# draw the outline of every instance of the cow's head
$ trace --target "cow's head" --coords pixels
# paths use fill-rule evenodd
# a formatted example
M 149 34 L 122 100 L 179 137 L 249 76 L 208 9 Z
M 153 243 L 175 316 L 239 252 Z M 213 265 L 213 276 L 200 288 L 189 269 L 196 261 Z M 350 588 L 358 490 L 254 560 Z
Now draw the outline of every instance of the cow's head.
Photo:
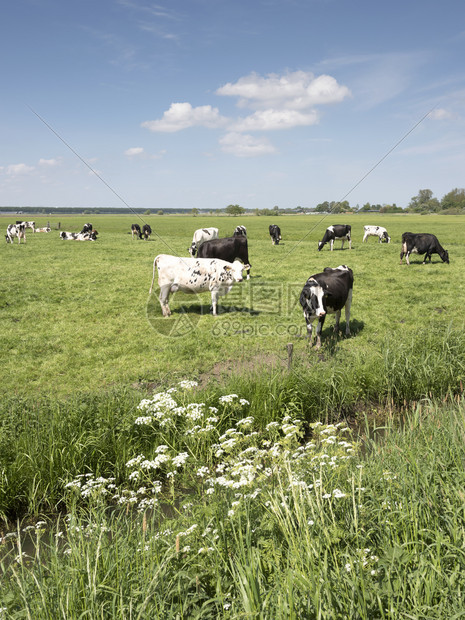
M 238 260 L 236 260 L 229 265 L 225 265 L 224 269 L 232 280 L 238 282 L 242 282 L 243 279 L 242 271 L 251 267 L 249 265 L 245 265 Z
M 323 286 L 319 284 L 316 280 L 310 279 L 305 285 L 301 295 L 300 301 L 305 311 L 309 313 L 310 316 L 318 317 L 322 317 L 326 315 L 324 300 L 325 290 Z
M 191 257 L 195 257 L 195 256 L 197 249 L 196 244 L 193 242 L 188 250 Z
M 449 264 L 449 254 L 447 250 L 444 250 L 442 257 L 441 257 L 443 261 Z
M 325 245 L 323 241 L 319 241 L 318 244 L 318 251 L 321 251 L 324 245 Z

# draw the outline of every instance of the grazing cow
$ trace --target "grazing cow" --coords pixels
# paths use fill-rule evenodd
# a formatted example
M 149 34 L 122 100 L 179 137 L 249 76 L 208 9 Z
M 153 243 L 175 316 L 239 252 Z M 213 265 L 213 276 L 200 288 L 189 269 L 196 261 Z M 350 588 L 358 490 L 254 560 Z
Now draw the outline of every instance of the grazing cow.
M 246 227 L 242 225 L 238 225 L 234 231 L 233 236 L 235 237 L 242 236 L 247 237 L 247 234 Z
M 244 269 L 247 269 L 247 279 L 250 279 L 250 270 L 251 266 L 248 257 L 248 243 L 246 237 L 230 237 L 215 239 L 202 243 L 198 249 L 198 258 L 215 258 L 232 263 L 237 259 L 244 263 Z
M 16 225 L 23 224 L 25 225 L 25 228 L 29 228 L 32 229 L 33 232 L 35 232 L 35 221 L 16 221 Z
M 388 235 L 386 228 L 379 226 L 370 225 L 366 225 L 364 228 L 364 236 L 362 241 L 365 242 L 368 236 L 377 236 L 379 239 L 379 243 L 385 242 L 390 243 L 391 238 Z
M 18 243 L 21 243 L 21 239 L 24 239 L 24 243 L 26 243 L 26 235 L 25 231 L 26 227 L 25 222 L 17 224 L 11 224 L 7 226 L 7 233 L 5 236 L 7 243 L 13 243 L 15 237 L 19 238 L 18 239 Z
M 341 250 L 343 247 L 345 238 L 349 241 L 349 248 L 351 249 L 351 225 L 330 225 L 326 230 L 322 240 L 318 244 L 318 251 L 321 251 L 325 244 L 329 242 L 331 251 L 333 251 L 333 246 L 336 239 L 342 240 Z
M 168 317 L 171 313 L 168 305 L 169 295 L 178 291 L 189 293 L 211 292 L 213 315 L 217 315 L 217 309 L 218 297 L 225 295 L 231 290 L 234 282 L 239 282 L 243 281 L 242 272 L 244 265 L 237 260 L 232 263 L 218 259 L 186 258 L 162 254 L 154 258 L 153 271 L 153 276 L 149 294 L 152 292 L 155 276 L 155 269 L 158 269 L 158 282 L 160 289 L 159 299 L 163 316 Z
M 194 257 L 200 245 L 205 241 L 206 241 L 218 238 L 219 234 L 218 228 L 210 227 L 212 228 L 207 228 L 199 229 L 194 232 L 193 238 L 191 246 L 188 250 L 191 256 Z
M 91 233 L 93 229 L 93 227 L 91 223 L 87 223 L 85 224 L 84 224 L 82 229 L 80 232 L 80 234 Z
M 152 230 L 149 224 L 144 224 L 142 230 L 142 235 L 147 241 L 152 233 Z
M 77 233 L 62 231 L 60 234 L 60 238 L 63 240 L 89 241 L 94 241 L 97 239 L 98 231 L 92 230 L 91 232 L 81 233 Z
M 437 253 L 443 261 L 449 264 L 449 256 L 448 251 L 443 248 L 435 235 L 427 233 L 413 234 L 415 233 L 406 232 L 402 234 L 402 249 L 400 255 L 400 264 L 402 264 L 403 257 L 405 254 L 407 266 L 410 264 L 409 257 L 411 253 L 416 253 L 421 255 L 426 254 L 422 264 L 425 264 L 428 258 L 431 264 L 431 256 L 433 253 Z
M 326 314 L 336 314 L 335 332 L 338 332 L 341 310 L 345 307 L 346 331 L 346 336 L 350 336 L 350 329 L 349 324 L 353 285 L 353 271 L 344 264 L 336 268 L 325 268 L 323 272 L 314 275 L 309 278 L 304 286 L 300 296 L 300 302 L 303 308 L 303 312 L 306 322 L 310 346 L 312 342 L 312 322 L 318 318 L 318 323 L 316 331 L 316 348 L 321 347 L 321 334 Z
M 277 225 L 270 225 L 269 228 L 269 232 L 271 239 L 273 245 L 278 245 L 281 238 L 282 240 L 280 227 Z
M 131 224 L 132 239 L 134 239 L 134 235 L 135 235 L 140 239 L 142 239 L 142 235 L 140 226 L 137 224 L 133 224 L 132 226 Z
M 51 228 L 49 227 L 43 227 L 39 228 L 36 228 L 35 231 L 37 233 L 47 233 L 51 231 Z

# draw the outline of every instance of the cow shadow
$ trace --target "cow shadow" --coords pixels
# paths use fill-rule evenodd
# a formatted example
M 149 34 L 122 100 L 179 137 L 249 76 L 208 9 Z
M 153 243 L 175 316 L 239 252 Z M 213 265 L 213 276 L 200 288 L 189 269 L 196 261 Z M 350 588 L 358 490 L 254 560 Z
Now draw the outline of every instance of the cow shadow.
M 212 306 L 205 304 L 193 304 L 179 308 L 171 309 L 172 315 L 178 315 L 183 314 L 205 316 L 212 316 Z M 247 314 L 251 316 L 257 316 L 261 312 L 247 307 L 225 306 L 218 304 L 217 309 L 217 315 L 232 314 Z
M 339 345 L 340 341 L 355 338 L 364 328 L 364 321 L 352 320 L 349 321 L 351 336 L 345 336 L 345 321 L 341 321 L 339 325 L 339 330 L 336 334 L 334 331 L 334 326 L 330 324 L 326 327 L 323 328 L 321 335 L 321 341 L 322 345 L 320 351 L 324 351 L 331 355 L 335 353 Z M 315 333 L 312 341 L 315 342 L 316 338 Z M 314 333 L 316 328 L 316 321 L 314 324 Z

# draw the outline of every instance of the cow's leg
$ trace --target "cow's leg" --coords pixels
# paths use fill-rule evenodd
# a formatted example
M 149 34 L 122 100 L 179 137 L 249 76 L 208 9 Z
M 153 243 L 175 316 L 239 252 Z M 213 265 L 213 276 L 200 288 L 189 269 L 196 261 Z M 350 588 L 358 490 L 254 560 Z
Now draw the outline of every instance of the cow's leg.
M 341 245 L 341 250 L 343 250 L 344 244 L 344 238 L 340 241 L 342 242 Z
M 407 251 L 406 256 L 405 254 L 406 258 L 406 261 L 407 265 L 410 265 L 409 258 L 409 256 L 411 252 Z
M 351 249 L 351 238 L 349 235 L 348 239 L 349 243 L 349 249 Z
M 312 323 L 314 319 L 310 319 L 305 311 L 303 312 L 306 323 L 307 333 L 309 345 L 312 346 Z
M 345 313 L 346 327 L 346 331 L 345 329 L 346 336 L 350 336 L 350 314 L 352 299 L 352 289 L 350 289 L 348 295 L 347 300 L 345 306 Z
M 167 317 L 171 315 L 171 312 L 168 305 L 168 301 L 171 287 L 170 283 L 165 285 L 161 286 L 160 290 L 159 299 L 162 311 L 163 316 Z
M 337 334 L 339 330 L 339 326 L 341 314 L 341 310 L 339 310 L 335 312 L 335 319 L 334 332 Z
M 321 334 L 325 319 L 326 314 L 320 317 L 319 318 L 316 330 L 316 341 L 315 348 L 318 349 L 321 347 Z
M 368 234 L 369 233 L 365 233 L 363 238 L 362 242 L 366 242 L 366 241 Z
M 212 290 L 211 293 L 212 308 L 213 316 L 217 316 L 217 308 L 219 293 L 220 292 L 216 290 Z
M 333 251 L 334 240 L 332 238 L 330 241 L 330 251 Z

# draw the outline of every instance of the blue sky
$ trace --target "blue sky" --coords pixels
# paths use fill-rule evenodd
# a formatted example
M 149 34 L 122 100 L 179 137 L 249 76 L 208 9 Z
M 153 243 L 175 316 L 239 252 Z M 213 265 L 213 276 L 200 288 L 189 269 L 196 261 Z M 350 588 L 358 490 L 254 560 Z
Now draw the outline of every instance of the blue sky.
M 220 209 L 235 203 L 248 209 L 312 207 L 323 201 L 347 198 L 351 204 L 378 203 L 405 206 L 420 189 L 431 189 L 438 199 L 453 188 L 465 186 L 465 3 L 449 0 L 392 0 L 388 2 L 349 0 L 131 0 L 11 0 L 3 6 L 0 27 L 1 66 L 0 131 L 0 204 L 18 206 L 125 206 L 155 209 L 180 208 Z M 358 183 L 404 136 L 403 140 L 364 180 Z M 105 184 L 63 143 L 65 142 L 104 180 Z

